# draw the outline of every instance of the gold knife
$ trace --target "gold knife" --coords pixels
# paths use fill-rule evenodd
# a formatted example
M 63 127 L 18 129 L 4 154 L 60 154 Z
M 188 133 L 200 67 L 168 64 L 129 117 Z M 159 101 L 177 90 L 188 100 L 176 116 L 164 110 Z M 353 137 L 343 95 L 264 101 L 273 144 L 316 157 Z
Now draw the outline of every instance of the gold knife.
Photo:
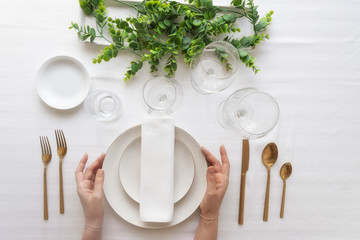
M 242 158 L 241 175 L 240 193 L 239 212 L 238 224 L 243 224 L 244 218 L 244 208 L 245 192 L 245 188 L 246 172 L 248 171 L 249 165 L 249 143 L 248 139 L 244 139 L 243 142 Z

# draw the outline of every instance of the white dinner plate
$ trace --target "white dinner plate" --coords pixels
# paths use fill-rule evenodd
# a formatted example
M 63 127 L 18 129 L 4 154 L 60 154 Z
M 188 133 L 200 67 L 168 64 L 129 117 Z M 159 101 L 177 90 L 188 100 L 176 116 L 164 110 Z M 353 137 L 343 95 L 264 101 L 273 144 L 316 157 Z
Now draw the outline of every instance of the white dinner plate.
M 133 200 L 139 203 L 140 195 L 140 179 L 141 145 L 141 136 L 139 136 L 133 141 L 132 141 L 124 151 L 121 157 L 119 167 L 119 174 L 121 183 L 124 189 Z M 179 139 L 175 137 L 174 162 L 174 202 L 178 202 L 187 193 L 191 186 L 194 178 L 194 162 L 193 157 L 190 151 L 183 142 Z
M 81 104 L 88 94 L 90 90 L 90 79 L 88 73 L 83 65 L 77 60 L 68 56 L 57 56 L 46 61 L 40 68 L 36 77 L 36 90 L 41 99 L 48 105 L 56 109 L 64 110 L 73 108 Z
M 150 223 L 141 221 L 139 217 L 139 204 L 128 195 L 122 186 L 119 175 L 119 163 L 124 151 L 128 146 L 132 142 L 141 135 L 141 124 L 125 131 L 116 138 L 107 151 L 103 166 L 105 173 L 105 179 L 103 189 L 107 200 L 115 212 L 126 221 L 134 225 L 145 228 L 163 228 L 175 225 L 187 219 L 198 207 L 206 191 L 206 175 L 207 163 L 205 158 L 201 152 L 199 145 L 193 137 L 183 130 L 177 127 L 175 129 L 175 137 L 183 142 L 189 150 L 193 158 L 195 170 L 193 182 L 186 195 L 174 205 L 174 213 L 173 220 L 168 223 Z

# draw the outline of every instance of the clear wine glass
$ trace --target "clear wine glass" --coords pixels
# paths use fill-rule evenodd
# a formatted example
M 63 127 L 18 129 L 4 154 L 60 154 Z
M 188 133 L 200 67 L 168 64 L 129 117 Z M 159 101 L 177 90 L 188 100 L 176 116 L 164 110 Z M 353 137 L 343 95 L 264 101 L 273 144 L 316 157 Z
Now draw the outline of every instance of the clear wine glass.
M 147 112 L 152 115 L 165 115 L 174 113 L 178 108 L 182 101 L 183 95 L 182 89 L 180 85 L 176 80 L 168 78 L 164 76 L 156 76 L 146 82 L 143 88 L 143 99 L 146 106 Z
M 241 136 L 245 139 L 256 139 L 264 136 L 275 127 L 278 121 L 280 112 L 279 107 L 275 99 L 270 95 L 255 88 L 244 88 L 236 91 L 229 96 L 219 107 L 217 113 L 217 119 L 221 126 Z
M 234 73 L 237 71 L 239 63 L 239 54 L 237 50 L 234 46 L 229 43 L 225 41 L 214 41 L 205 47 L 201 54 L 197 57 L 192 60 L 190 64 L 191 81 L 193 88 L 197 91 L 201 93 L 215 93 L 223 90 L 229 86 L 233 82 L 234 78 Z

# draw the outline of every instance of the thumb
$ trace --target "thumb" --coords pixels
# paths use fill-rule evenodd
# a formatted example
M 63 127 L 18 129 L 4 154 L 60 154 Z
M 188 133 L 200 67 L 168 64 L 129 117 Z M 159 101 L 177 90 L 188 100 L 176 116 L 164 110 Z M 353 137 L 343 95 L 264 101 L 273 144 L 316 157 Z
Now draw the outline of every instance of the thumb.
M 94 186 L 94 192 L 98 194 L 101 194 L 102 193 L 104 178 L 104 171 L 101 169 L 99 169 L 96 174 Z
M 215 167 L 211 166 L 209 167 L 208 167 L 206 176 L 207 182 L 207 192 L 212 193 L 210 192 L 215 192 L 216 188 L 216 182 L 215 171 Z

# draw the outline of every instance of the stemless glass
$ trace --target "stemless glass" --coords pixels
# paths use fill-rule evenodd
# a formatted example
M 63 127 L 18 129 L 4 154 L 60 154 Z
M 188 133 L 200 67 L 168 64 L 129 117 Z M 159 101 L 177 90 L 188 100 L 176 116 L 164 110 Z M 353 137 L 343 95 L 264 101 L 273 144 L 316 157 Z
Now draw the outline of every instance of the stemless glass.
M 178 108 L 182 101 L 183 94 L 182 89 L 178 82 L 173 79 L 170 79 L 164 76 L 156 76 L 145 83 L 143 90 L 143 99 L 146 106 L 147 112 L 152 115 L 165 115 L 174 113 Z
M 122 108 L 121 102 L 119 97 L 114 93 L 110 91 L 97 90 L 90 93 L 86 99 L 84 105 L 87 112 L 90 116 L 97 120 L 104 121 L 108 121 L 113 120 L 119 116 L 121 112 Z
M 197 91 L 201 93 L 215 93 L 223 90 L 229 86 L 234 79 L 234 73 L 237 71 L 239 63 L 239 55 L 237 50 L 234 46 L 227 42 L 223 41 L 214 41 L 205 47 L 200 56 L 197 57 L 191 61 L 190 65 L 191 81 L 193 88 Z
M 218 122 L 225 128 L 241 136 L 245 139 L 256 139 L 264 136 L 276 126 L 279 118 L 279 107 L 275 99 L 270 95 L 255 88 L 244 88 L 234 92 L 219 106 L 217 114 Z

